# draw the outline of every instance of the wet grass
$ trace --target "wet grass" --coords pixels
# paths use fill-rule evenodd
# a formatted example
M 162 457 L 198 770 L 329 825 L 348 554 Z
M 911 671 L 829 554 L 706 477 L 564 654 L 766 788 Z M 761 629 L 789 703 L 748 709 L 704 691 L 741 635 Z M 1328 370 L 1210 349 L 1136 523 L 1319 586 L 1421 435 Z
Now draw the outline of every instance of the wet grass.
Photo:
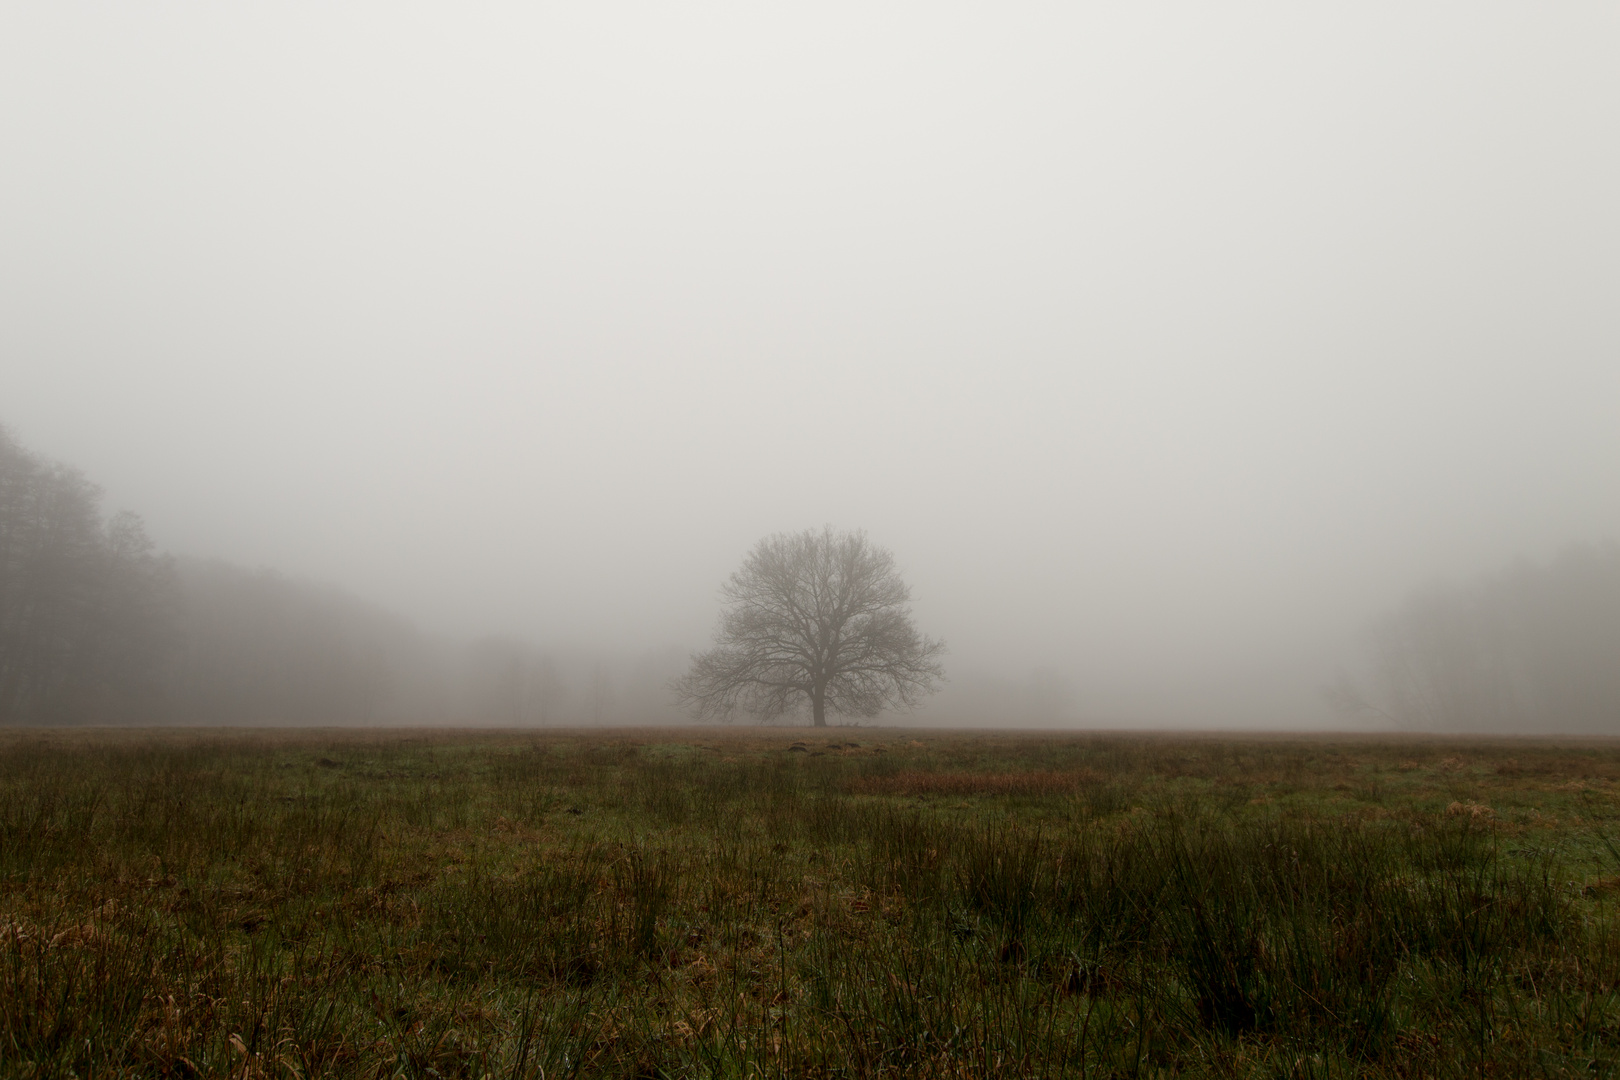
M 1605 1076 L 1620 1073 L 1620 744 L 1350 739 L 979 735 L 835 729 L 830 733 L 711 730 L 613 733 L 0 732 L 0 1076 L 690 1076 Z

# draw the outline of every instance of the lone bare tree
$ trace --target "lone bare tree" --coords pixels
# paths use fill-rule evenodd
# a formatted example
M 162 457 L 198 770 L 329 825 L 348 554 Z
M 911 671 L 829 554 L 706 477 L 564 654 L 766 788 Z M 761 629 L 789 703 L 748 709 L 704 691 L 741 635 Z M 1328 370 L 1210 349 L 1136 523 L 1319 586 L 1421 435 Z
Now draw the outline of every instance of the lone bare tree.
M 910 621 L 910 588 L 902 581 L 889 552 L 870 543 L 863 531 L 838 533 L 829 528 L 774 535 L 759 542 L 720 591 L 725 606 L 712 650 L 693 656 L 690 671 L 675 683 L 676 695 L 700 718 L 727 719 L 742 711 L 764 719 L 776 718 L 808 703 L 815 727 L 825 727 L 827 713 L 872 717 L 886 708 L 915 706 L 942 680 L 943 642 L 920 636 Z

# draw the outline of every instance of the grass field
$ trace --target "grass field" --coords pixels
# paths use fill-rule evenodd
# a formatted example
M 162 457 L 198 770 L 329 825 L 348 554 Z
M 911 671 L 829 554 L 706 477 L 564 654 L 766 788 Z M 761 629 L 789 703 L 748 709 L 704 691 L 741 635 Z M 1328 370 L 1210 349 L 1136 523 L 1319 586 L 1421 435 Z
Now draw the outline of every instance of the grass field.
M 1611 1076 L 1620 1068 L 1620 743 L 927 733 L 837 728 L 824 731 L 695 729 L 616 733 L 0 732 L 0 1076 L 1017 1076 Z

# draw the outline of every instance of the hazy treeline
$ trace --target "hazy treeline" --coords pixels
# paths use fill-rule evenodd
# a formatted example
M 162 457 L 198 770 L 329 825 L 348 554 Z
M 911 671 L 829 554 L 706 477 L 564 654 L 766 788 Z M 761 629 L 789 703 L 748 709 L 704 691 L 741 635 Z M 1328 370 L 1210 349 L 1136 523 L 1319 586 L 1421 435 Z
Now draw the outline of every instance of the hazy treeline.
M 1368 691 L 1342 681 L 1331 697 L 1345 711 L 1378 715 L 1402 727 L 1449 731 L 1620 732 L 1620 545 L 1571 547 L 1547 566 L 1521 562 L 1504 571 L 1462 585 L 1434 586 L 1414 593 L 1370 630 Z
M 100 489 L 76 470 L 30 454 L 0 428 L 0 723 L 448 724 L 535 725 L 636 722 L 671 718 L 664 686 L 685 657 L 672 652 L 638 657 L 556 654 L 500 637 L 462 643 L 425 634 L 407 620 L 331 587 L 290 580 L 274 572 L 156 554 L 138 516 L 125 512 L 103 517 Z
M 680 721 L 667 687 L 687 661 L 682 649 L 631 655 L 548 649 L 510 638 L 457 641 L 424 633 L 406 619 L 334 588 L 218 562 L 166 556 L 156 552 L 136 514 L 103 515 L 100 489 L 76 469 L 31 455 L 0 428 L 0 723 L 460 724 L 531 727 Z M 1364 672 L 1343 679 L 1328 695 L 1343 720 L 1427 730 L 1620 733 L 1620 544 L 1572 548 L 1546 566 L 1526 562 L 1464 584 L 1421 589 L 1372 627 Z M 1075 687 L 1044 668 L 1023 681 L 971 675 L 951 686 L 921 715 L 925 722 L 1040 726 L 1081 721 Z
M 1015 728 L 1074 727 L 1095 719 L 1083 711 L 1076 688 L 1063 674 L 1049 667 L 1036 667 L 1020 678 L 980 671 L 952 672 L 950 680 L 921 712 L 921 719 L 927 726 L 1001 726 Z
M 174 562 L 181 589 L 185 631 L 174 665 L 172 703 L 179 714 L 198 721 L 260 723 L 463 723 L 536 726 L 634 722 L 661 719 L 671 711 L 664 686 L 683 657 L 671 654 L 630 657 L 549 652 L 526 642 L 497 636 L 461 643 L 425 634 L 404 618 L 329 587 L 294 581 L 269 571 L 248 571 L 222 562 L 181 559 Z
M 48 715 L 81 715 L 112 707 L 132 716 L 152 708 L 160 696 L 163 665 L 175 645 L 177 591 L 170 564 L 154 555 L 138 518 L 128 513 L 102 519 L 99 489 L 76 470 L 30 455 L 0 428 L 0 720 Z

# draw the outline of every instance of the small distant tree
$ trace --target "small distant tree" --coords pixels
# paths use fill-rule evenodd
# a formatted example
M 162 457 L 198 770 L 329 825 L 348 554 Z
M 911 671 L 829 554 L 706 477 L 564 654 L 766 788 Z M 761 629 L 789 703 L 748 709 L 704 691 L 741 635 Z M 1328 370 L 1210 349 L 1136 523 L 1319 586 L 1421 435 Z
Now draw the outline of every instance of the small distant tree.
M 815 727 L 825 727 L 827 714 L 871 717 L 888 708 L 914 707 L 943 680 L 943 642 L 919 635 L 910 620 L 910 594 L 889 552 L 872 544 L 862 531 L 839 533 L 830 528 L 775 535 L 760 541 L 720 591 L 725 605 L 713 649 L 693 656 L 689 671 L 674 684 L 680 701 L 700 718 L 729 719 L 741 712 L 769 720 L 808 706 Z

